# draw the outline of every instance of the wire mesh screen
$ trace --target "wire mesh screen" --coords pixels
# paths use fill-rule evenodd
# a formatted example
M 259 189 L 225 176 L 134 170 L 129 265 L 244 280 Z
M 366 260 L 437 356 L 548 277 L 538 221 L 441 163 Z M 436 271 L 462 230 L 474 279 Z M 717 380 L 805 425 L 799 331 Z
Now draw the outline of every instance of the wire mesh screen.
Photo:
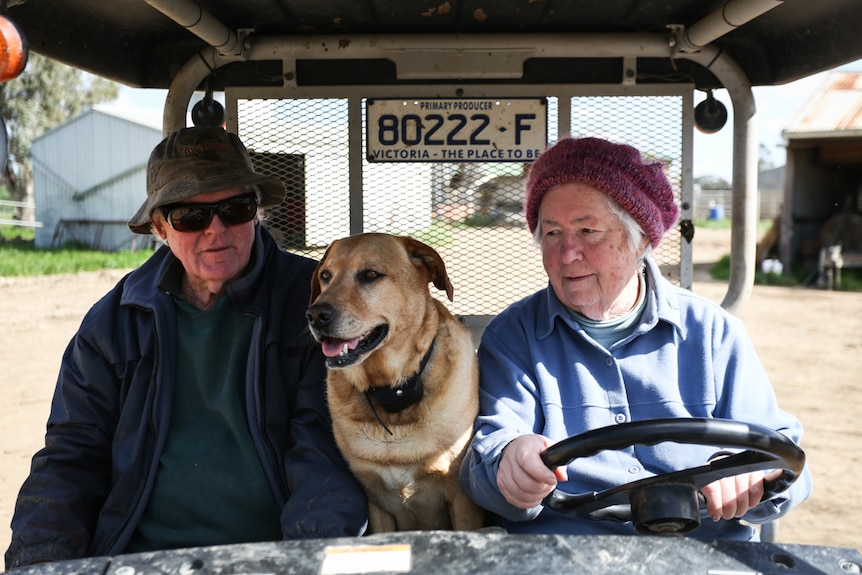
M 525 179 L 530 163 L 514 162 L 414 162 L 377 163 L 367 160 L 363 105 L 361 151 L 353 149 L 349 124 L 349 98 L 337 99 L 249 99 L 237 101 L 238 132 L 259 171 L 280 176 L 288 191 L 284 204 L 269 210 L 264 223 L 283 249 L 318 259 L 331 241 L 351 234 L 351 217 L 355 222 L 361 209 L 361 231 L 409 235 L 434 247 L 442 256 L 455 291 L 449 308 L 459 316 L 494 316 L 511 303 L 547 285 L 540 252 L 527 228 L 523 208 Z M 571 99 L 572 135 L 593 135 L 633 144 L 646 154 L 665 161 L 678 194 L 681 169 L 681 98 L 680 97 L 579 97 Z M 658 255 L 670 278 L 678 277 L 679 245 L 661 245 Z M 553 97 L 547 102 L 548 142 L 557 141 L 558 107 L 570 100 Z M 360 189 L 351 174 L 361 172 Z M 435 294 L 445 301 L 444 292 Z
M 257 171 L 280 177 L 286 188 L 286 200 L 279 206 L 268 210 L 264 224 L 282 248 L 317 258 L 332 240 L 350 234 L 349 161 L 347 99 L 255 99 L 241 101 L 238 105 L 238 134 L 247 148 Z

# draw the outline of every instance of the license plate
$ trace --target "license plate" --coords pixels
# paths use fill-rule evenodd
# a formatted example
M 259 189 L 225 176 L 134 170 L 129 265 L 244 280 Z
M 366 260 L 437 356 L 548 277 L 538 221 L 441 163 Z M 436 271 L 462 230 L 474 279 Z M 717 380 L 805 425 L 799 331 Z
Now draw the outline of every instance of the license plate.
M 481 98 L 437 99 L 370 99 L 366 99 L 367 140 L 367 158 L 369 162 L 532 162 L 547 145 L 547 102 L 546 98 L 530 99 Z

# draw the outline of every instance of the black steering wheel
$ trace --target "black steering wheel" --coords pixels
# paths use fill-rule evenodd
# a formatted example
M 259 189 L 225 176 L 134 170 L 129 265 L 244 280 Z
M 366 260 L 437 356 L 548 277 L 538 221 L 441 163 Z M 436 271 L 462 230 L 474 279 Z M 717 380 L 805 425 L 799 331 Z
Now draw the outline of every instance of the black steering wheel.
M 783 473 L 776 479 L 764 483 L 764 501 L 772 498 L 789 488 L 802 472 L 805 464 L 805 454 L 795 443 L 781 433 L 763 426 L 721 419 L 697 418 L 668 418 L 633 422 L 592 430 L 561 441 L 551 446 L 541 454 L 543 462 L 551 469 L 567 464 L 577 458 L 592 456 L 603 450 L 616 450 L 635 445 L 653 445 L 668 441 L 686 444 L 711 445 L 745 450 L 700 466 L 680 471 L 670 472 L 596 492 L 572 494 L 556 490 L 546 497 L 543 504 L 556 512 L 586 518 L 632 521 L 636 530 L 643 533 L 663 534 L 682 533 L 700 526 L 700 509 L 705 500 L 699 492 L 701 488 L 721 478 L 749 472 L 782 469 Z

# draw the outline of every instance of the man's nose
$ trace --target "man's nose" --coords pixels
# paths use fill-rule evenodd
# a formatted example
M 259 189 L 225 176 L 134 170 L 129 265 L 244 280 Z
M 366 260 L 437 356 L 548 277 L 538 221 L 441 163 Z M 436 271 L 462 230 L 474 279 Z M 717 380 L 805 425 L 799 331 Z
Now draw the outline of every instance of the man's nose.
M 221 220 L 217 210 L 213 215 L 212 219 L 209 225 L 205 231 L 212 233 L 219 233 L 225 230 L 228 226 Z

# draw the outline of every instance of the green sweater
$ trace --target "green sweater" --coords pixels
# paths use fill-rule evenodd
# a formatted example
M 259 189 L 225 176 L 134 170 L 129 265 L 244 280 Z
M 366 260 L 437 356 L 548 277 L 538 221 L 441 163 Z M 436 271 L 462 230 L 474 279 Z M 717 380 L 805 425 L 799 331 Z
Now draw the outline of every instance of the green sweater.
M 158 475 L 144 515 L 126 552 L 281 539 L 280 510 L 265 477 L 248 430 L 244 397 L 249 342 L 253 321 L 231 306 L 229 297 L 221 296 L 212 310 L 204 312 L 177 298 L 177 354 L 176 381 L 169 435 L 160 459 Z

